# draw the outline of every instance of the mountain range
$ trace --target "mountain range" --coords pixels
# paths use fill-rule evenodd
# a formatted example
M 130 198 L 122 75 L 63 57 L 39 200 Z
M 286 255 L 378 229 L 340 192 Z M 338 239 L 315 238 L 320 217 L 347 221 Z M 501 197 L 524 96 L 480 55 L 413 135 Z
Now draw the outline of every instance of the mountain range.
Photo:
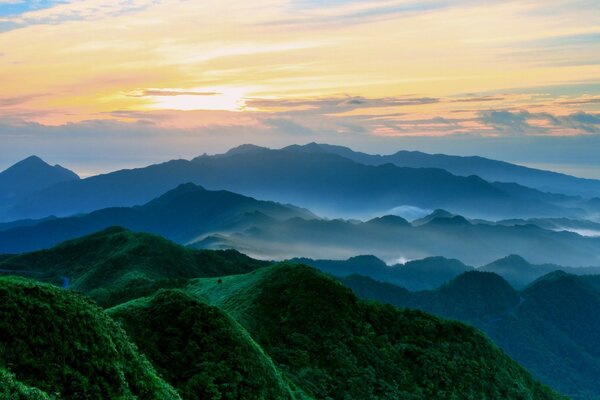
M 390 155 L 375 155 L 354 151 L 347 147 L 324 144 L 318 144 L 313 142 L 303 146 L 295 145 L 289 146 L 288 149 L 317 153 L 327 153 L 336 154 L 366 165 L 381 165 L 390 163 L 400 167 L 423 168 L 439 168 L 459 176 L 467 176 L 476 175 L 490 182 L 512 182 L 539 190 L 544 192 L 559 193 L 588 197 L 600 197 L 600 180 L 580 178 L 560 173 L 532 168 L 510 163 L 477 156 L 457 156 L 442 154 L 430 154 L 422 152 L 402 150 Z
M 426 217 L 411 223 L 400 217 L 390 215 L 365 221 L 319 218 L 307 210 L 295 206 L 260 200 L 225 191 L 211 191 L 192 184 L 184 184 L 141 206 L 108 208 L 77 216 L 44 220 L 36 224 L 30 221 L 4 230 L 0 227 L 0 253 L 17 253 L 47 248 L 60 242 L 116 225 L 120 225 L 132 230 L 155 233 L 179 243 L 207 249 L 234 249 L 259 258 L 280 260 L 296 257 L 345 259 L 362 254 L 372 254 L 392 264 L 404 259 L 413 260 L 436 256 L 458 259 L 472 265 L 483 265 L 510 254 L 518 254 L 537 264 L 549 263 L 570 266 L 600 265 L 600 237 L 586 237 L 571 232 L 543 229 L 535 225 L 510 225 L 468 220 L 463 217 L 439 210 Z
M 0 253 L 16 253 L 46 248 L 63 241 L 81 236 L 115 225 L 121 225 L 133 230 L 157 233 L 171 240 L 184 243 L 196 240 L 204 234 L 216 231 L 228 232 L 232 227 L 251 222 L 253 215 L 267 215 L 273 219 L 287 220 L 291 218 L 316 218 L 309 211 L 290 205 L 284 205 L 268 201 L 262 201 L 225 191 L 209 191 L 193 184 L 183 184 L 142 206 L 111 208 L 95 211 L 89 214 L 63 218 L 55 218 L 24 224 L 12 223 L 17 226 L 2 231 L 0 226 Z
M 599 213 L 599 205 L 586 198 L 559 193 L 553 194 L 522 186 L 512 181 L 501 183 L 489 182 L 475 175 L 458 176 L 439 168 L 420 168 L 400 166 L 390 163 L 378 165 L 367 165 L 338 154 L 310 151 L 311 146 L 286 148 L 275 150 L 245 145 L 219 155 L 204 155 L 189 161 L 175 160 L 142 168 L 118 171 L 74 181 L 60 182 L 31 194 L 23 195 L 11 202 L 4 202 L 2 220 L 46 218 L 51 215 L 63 216 L 90 212 L 102 208 L 128 206 L 143 204 L 180 184 L 191 182 L 213 190 L 225 189 L 249 196 L 302 206 L 326 216 L 362 217 L 386 213 L 404 207 L 414 207 L 427 210 L 442 208 L 467 216 L 492 219 L 542 217 L 583 217 Z
M 474 221 L 440 210 L 411 223 L 400 217 L 390 215 L 365 221 L 320 218 L 309 211 L 295 206 L 260 200 L 225 191 L 211 191 L 192 184 L 184 184 L 141 206 L 108 208 L 77 216 L 61 218 L 52 218 L 35 223 L 29 221 L 4 230 L 0 226 L 0 253 L 17 253 L 48 248 L 60 242 L 116 225 L 120 225 L 132 230 L 155 233 L 179 243 L 207 249 L 234 249 L 259 258 L 280 260 L 296 257 L 319 259 L 344 259 L 363 254 L 372 254 L 388 263 L 438 256 L 460 260 L 471 265 L 483 265 L 511 254 L 518 254 L 537 264 L 558 264 L 568 266 L 581 266 L 600 265 L 600 237 L 582 236 L 573 232 L 544 229 L 532 224 L 513 225 Z

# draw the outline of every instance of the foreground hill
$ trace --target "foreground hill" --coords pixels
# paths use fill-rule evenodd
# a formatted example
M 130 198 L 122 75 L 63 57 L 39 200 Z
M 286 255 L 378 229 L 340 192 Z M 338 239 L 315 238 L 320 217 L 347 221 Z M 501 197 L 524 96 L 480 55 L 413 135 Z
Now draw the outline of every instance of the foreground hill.
M 208 305 L 191 296 L 177 290 L 159 291 L 156 295 L 127 303 L 109 310 L 111 316 L 119 321 L 142 353 L 146 355 L 160 374 L 178 390 L 183 399 L 291 399 L 297 397 L 287 381 L 272 361 L 252 339 L 244 329 L 219 308 Z
M 309 267 L 283 264 L 261 269 L 249 274 L 218 279 L 197 279 L 188 286 L 188 291 L 223 309 L 239 321 L 288 376 L 308 394 L 316 398 L 395 399 L 446 399 L 455 397 L 484 399 L 517 398 L 545 399 L 556 398 L 548 389 L 533 381 L 529 374 L 506 356 L 474 329 L 455 322 L 443 321 L 417 311 L 399 310 L 392 307 L 365 303 L 359 300 L 345 287 Z
M 303 146 L 290 146 L 289 149 L 308 152 L 337 154 L 349 159 L 368 165 L 381 165 L 389 163 L 402 167 L 423 168 L 440 168 L 460 176 L 476 175 L 490 182 L 511 182 L 549 192 L 579 195 L 590 197 L 600 197 L 600 180 L 579 178 L 564 174 L 532 168 L 477 156 L 454 156 L 442 154 L 430 154 L 417 151 L 399 151 L 390 155 L 375 155 L 354 151 L 346 147 L 323 144 L 311 143 Z
M 541 216 L 580 216 L 586 214 L 585 209 L 594 207 L 580 198 L 548 194 L 514 184 L 492 184 L 476 176 L 456 176 L 442 169 L 400 167 L 390 164 L 376 166 L 362 164 L 336 154 L 295 151 L 290 149 L 272 150 L 247 146 L 219 155 L 198 157 L 190 161 L 176 160 L 143 168 L 124 170 L 87 178 L 76 182 L 64 182 L 40 191 L 10 208 L 4 219 L 42 218 L 51 215 L 61 216 L 94 211 L 102 208 L 143 204 L 180 184 L 192 182 L 210 189 L 225 189 L 253 197 L 301 205 L 324 215 L 352 216 L 379 215 L 396 207 L 408 205 L 427 209 L 444 208 L 473 217 L 507 218 Z
M 411 292 L 403 288 L 355 275 L 341 280 L 361 297 L 405 307 L 414 308 L 475 325 L 484 331 L 508 354 L 527 368 L 539 379 L 575 399 L 600 399 L 600 389 L 597 378 L 600 373 L 600 353 L 597 344 L 600 339 L 600 322 L 597 317 L 597 311 L 600 307 L 600 287 L 595 276 L 576 276 L 557 271 L 542 277 L 520 292 L 514 290 L 504 279 L 493 273 L 472 271 L 463 274 L 437 290 L 424 292 Z
M 182 285 L 185 279 L 204 276 L 218 276 L 248 272 L 268 264 L 248 257 L 235 251 L 203 251 L 188 249 L 157 236 L 143 233 L 135 233 L 116 226 L 94 234 L 63 243 L 50 249 L 19 255 L 0 258 L 0 271 L 6 273 L 19 274 L 65 286 L 85 293 L 102 305 L 114 305 L 126 300 L 146 295 L 162 287 L 176 287 Z
M 476 330 L 456 322 L 444 321 L 417 311 L 411 311 L 359 301 L 346 287 L 310 267 L 288 264 L 266 266 L 235 253 L 203 252 L 191 251 L 152 236 L 113 229 L 60 245 L 53 249 L 3 259 L 22 272 L 44 271 L 46 279 L 55 279 L 66 273 L 73 287 L 101 298 L 115 300 L 150 295 L 110 308 L 109 315 L 120 321 L 128 336 L 101 310 L 73 292 L 19 278 L 0 278 L 0 297 L 0 344 L 0 379 L 9 383 L 12 391 L 60 392 L 64 398 L 78 398 L 75 389 L 88 398 L 177 398 L 173 386 L 183 398 L 298 399 L 392 399 L 503 398 L 558 399 L 557 395 L 539 383 Z M 125 297 L 119 284 L 131 273 L 158 284 L 148 288 L 147 282 L 130 279 Z M 183 277 L 169 287 L 161 277 Z M 152 366 L 127 344 L 131 339 Z M 103 347 L 109 337 L 113 341 L 110 350 Z M 220 276 L 246 270 L 246 274 Z M 215 277 L 184 279 L 194 275 Z M 110 364 L 115 369 L 100 370 Z M 165 258 L 154 259 L 164 251 Z M 179 289 L 157 290 L 175 286 Z M 73 376 L 73 386 L 66 385 Z M 143 372 L 135 368 L 146 365 Z
M 2 399 L 33 399 L 56 398 L 55 394 L 64 399 L 180 399 L 176 392 L 156 374 L 153 367 L 139 354 L 122 329 L 99 308 L 82 296 L 49 285 L 16 278 L 0 277 L 0 382 L 4 383 L 0 389 L 0 394 L 10 394 Z

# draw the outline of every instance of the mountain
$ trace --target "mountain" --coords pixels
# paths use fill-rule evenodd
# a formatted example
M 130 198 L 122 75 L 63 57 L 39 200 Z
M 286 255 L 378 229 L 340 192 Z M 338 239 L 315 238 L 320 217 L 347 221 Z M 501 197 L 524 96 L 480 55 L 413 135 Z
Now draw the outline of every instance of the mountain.
M 600 352 L 596 346 L 600 337 L 600 323 L 597 317 L 597 311 L 600 306 L 600 286 L 597 276 L 577 276 L 558 271 L 543 276 L 521 291 L 516 291 L 502 278 L 491 272 L 472 271 L 463 274 L 436 290 L 423 292 L 410 292 L 403 288 L 355 275 L 340 280 L 361 297 L 399 306 L 423 310 L 443 317 L 456 319 L 474 325 L 482 330 L 509 355 L 531 371 L 535 377 L 577 400 L 590 400 L 600 398 L 600 388 L 597 383 L 597 377 L 600 372 Z
M 61 182 L 66 182 L 79 180 L 79 177 L 73 172 L 59 165 L 51 166 L 37 156 L 31 156 L 17 163 L 0 173 L 0 201 L 4 204 L 8 204 L 13 202 L 24 196 L 32 194 Z
M 517 288 L 522 288 L 539 278 L 554 271 L 561 270 L 573 274 L 579 275 L 596 274 L 600 274 L 600 267 L 582 267 L 576 268 L 568 267 L 552 264 L 540 264 L 536 265 L 529 262 L 522 257 L 517 255 L 511 255 L 482 266 L 478 270 L 493 272 L 501 276 L 505 279 L 513 286 Z
M 532 380 L 528 373 L 513 362 L 476 330 L 459 323 L 437 319 L 417 311 L 402 310 L 360 301 L 347 288 L 309 267 L 290 264 L 280 264 L 243 275 L 192 281 L 186 290 L 220 308 L 240 322 L 289 379 L 313 398 L 394 399 L 421 399 L 476 398 L 480 399 L 521 398 L 543 399 L 556 398 L 549 390 Z
M 233 229 L 228 232 L 217 232 L 196 242 L 192 242 L 193 247 L 215 249 L 234 248 L 242 252 L 266 259 L 288 259 L 298 257 L 314 259 L 346 259 L 362 254 L 370 254 L 392 265 L 397 264 L 399 260 L 413 260 L 436 256 L 460 260 L 469 265 L 484 265 L 511 254 L 518 254 L 537 264 L 552 263 L 575 266 L 600 265 L 600 237 L 583 236 L 570 232 L 543 229 L 535 225 L 502 225 L 469 221 L 458 215 L 443 219 L 437 211 L 434 216 L 424 218 L 428 222 L 417 221 L 415 226 L 397 217 L 384 217 L 363 222 L 352 220 L 334 220 L 293 218 L 285 221 L 255 221 L 251 224 L 244 225 L 242 229 Z
M 63 182 L 40 191 L 13 205 L 7 212 L 5 220 L 41 218 L 51 215 L 62 216 L 89 212 L 108 207 L 119 207 L 143 204 L 182 183 L 191 182 L 212 189 L 224 189 L 261 199 L 269 199 L 284 203 L 291 203 L 311 209 L 323 215 L 340 216 L 355 216 L 380 215 L 400 206 L 413 206 L 425 209 L 445 208 L 455 213 L 481 218 L 562 217 L 580 217 L 596 210 L 593 204 L 576 197 L 548 194 L 514 185 L 492 184 L 476 176 L 456 176 L 442 169 L 399 167 L 389 163 L 377 166 L 361 164 L 336 154 L 295 151 L 288 149 L 274 150 L 245 146 L 223 154 L 211 156 L 203 155 L 190 161 L 175 160 L 142 168 L 120 171 L 91 177 L 75 182 Z
M 289 260 L 293 262 L 297 262 L 311 266 L 334 276 L 343 277 L 355 274 L 368 276 L 376 280 L 391 283 L 414 291 L 432 289 L 436 288 L 466 271 L 473 270 L 473 267 L 468 266 L 457 260 L 440 257 L 431 257 L 419 260 L 414 260 L 401 264 L 389 266 L 379 259 L 373 256 L 358 256 L 345 260 L 315 260 L 303 258 Z
M 161 290 L 153 296 L 130 302 L 108 310 L 109 315 L 119 322 L 141 351 L 152 363 L 160 375 L 177 389 L 183 399 L 293 399 L 295 391 L 267 354 L 250 338 L 247 332 L 221 309 L 209 305 L 179 290 Z
M 0 383 L 0 393 L 3 399 L 41 399 L 46 398 L 85 399 L 181 399 L 174 389 L 160 378 L 150 364 L 137 350 L 120 327 L 102 310 L 81 295 L 49 285 L 13 277 L 0 277 Z
M 303 258 L 295 258 L 288 261 L 309 265 L 331 275 L 341 278 L 352 276 L 367 277 L 379 282 L 391 284 L 395 287 L 401 287 L 410 291 L 420 291 L 436 289 L 468 271 L 493 272 L 495 276 L 500 276 L 512 286 L 520 289 L 525 287 L 544 275 L 559 270 L 576 275 L 590 275 L 586 278 L 591 281 L 593 276 L 600 275 L 600 267 L 581 267 L 575 268 L 552 264 L 532 264 L 519 255 L 512 255 L 496 260 L 491 263 L 476 268 L 466 265 L 459 260 L 440 257 L 428 257 L 423 259 L 407 261 L 403 264 L 397 264 L 389 265 L 377 257 L 364 255 L 350 258 L 346 260 L 330 260 Z
M 0 253 L 17 253 L 52 247 L 59 242 L 117 225 L 136 231 L 150 232 L 180 243 L 208 249 L 234 249 L 258 258 L 280 260 L 298 257 L 317 259 L 347 259 L 360 254 L 371 254 L 390 264 L 396 264 L 400 260 L 413 260 L 436 256 L 460 260 L 471 265 L 483 265 L 511 254 L 519 254 L 537 264 L 551 263 L 580 266 L 600 264 L 600 237 L 584 236 L 571 232 L 543 229 L 535 225 L 510 225 L 470 221 L 461 216 L 438 210 L 412 224 L 400 217 L 388 215 L 363 222 L 357 220 L 321 219 L 305 209 L 293 206 L 259 200 L 225 191 L 210 191 L 193 184 L 184 184 L 141 206 L 104 209 L 75 217 L 53 218 L 39 222 L 26 221 L 11 229 L 0 230 Z
M 497 224 L 511 226 L 533 224 L 545 229 L 557 231 L 564 231 L 576 233 L 582 236 L 595 237 L 600 237 L 600 223 L 588 220 L 577 220 L 565 218 L 531 218 L 526 220 L 520 219 L 503 220 L 495 222 Z
M 16 253 L 46 248 L 66 240 L 88 234 L 115 225 L 124 226 L 132 230 L 155 233 L 180 243 L 185 243 L 200 238 L 204 235 L 216 231 L 228 232 L 230 227 L 235 225 L 240 230 L 244 224 L 256 223 L 260 215 L 269 220 L 289 219 L 293 217 L 316 218 L 309 211 L 288 205 L 283 205 L 272 202 L 262 201 L 225 191 L 209 191 L 190 183 L 184 184 L 141 206 L 126 208 L 110 208 L 74 217 L 51 219 L 34 224 L 23 224 L 12 229 L 0 230 L 0 253 Z
M 0 273 L 7 273 L 23 275 L 64 286 L 84 293 L 103 306 L 115 305 L 127 300 L 147 295 L 162 287 L 178 287 L 184 284 L 185 279 L 204 276 L 218 276 L 248 272 L 268 264 L 248 257 L 235 251 L 203 251 L 184 248 L 160 237 L 143 233 L 135 233 L 116 226 L 84 237 L 62 243 L 50 249 L 0 259 Z
M 600 197 L 600 180 L 579 178 L 560 173 L 532 168 L 476 156 L 456 156 L 441 154 L 430 154 L 417 151 L 399 151 L 390 155 L 373 155 L 354 151 L 346 147 L 323 144 L 311 143 L 303 146 L 290 146 L 289 149 L 313 153 L 323 153 L 336 154 L 360 163 L 368 165 L 381 165 L 389 163 L 402 167 L 423 168 L 438 168 L 446 170 L 455 175 L 462 176 L 476 175 L 490 182 L 512 182 L 547 192 L 561 193 L 589 197 Z

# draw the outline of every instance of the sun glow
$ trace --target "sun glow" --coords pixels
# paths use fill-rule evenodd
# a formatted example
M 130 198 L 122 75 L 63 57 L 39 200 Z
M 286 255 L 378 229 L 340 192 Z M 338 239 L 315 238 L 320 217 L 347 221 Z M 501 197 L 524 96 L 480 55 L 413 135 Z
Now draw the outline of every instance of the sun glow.
M 155 110 L 175 110 L 182 111 L 205 110 L 238 111 L 245 110 L 248 88 L 238 87 L 231 88 L 227 87 L 214 87 L 208 88 L 204 87 L 184 90 L 182 89 L 151 89 L 145 90 L 141 96 L 150 102 L 148 109 Z

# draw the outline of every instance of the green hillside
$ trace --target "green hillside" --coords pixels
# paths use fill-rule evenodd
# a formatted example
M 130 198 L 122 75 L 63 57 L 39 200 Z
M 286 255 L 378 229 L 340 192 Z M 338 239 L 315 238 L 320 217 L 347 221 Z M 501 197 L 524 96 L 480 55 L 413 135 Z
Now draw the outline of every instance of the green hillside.
M 120 322 L 140 350 L 154 365 L 159 373 L 178 390 L 183 399 L 297 399 L 290 387 L 272 361 L 252 339 L 242 327 L 218 308 L 208 305 L 189 295 L 177 290 L 161 291 L 152 297 L 133 301 L 109 310 L 109 314 Z
M 289 377 L 308 394 L 320 399 L 501 399 L 552 399 L 558 397 L 545 387 L 534 381 L 528 373 L 505 355 L 476 330 L 456 322 L 441 320 L 418 311 L 399 310 L 393 307 L 368 303 L 358 300 L 349 289 L 310 267 L 283 264 L 262 269 L 245 275 L 225 277 L 221 279 L 199 279 L 192 281 L 187 290 L 228 312 L 237 319 Z
M 402 310 L 359 300 L 345 285 L 310 267 L 287 263 L 275 265 L 255 260 L 233 251 L 216 252 L 187 249 L 152 235 L 113 228 L 42 251 L 9 257 L 0 262 L 0 270 L 24 274 L 81 291 L 109 309 L 109 316 L 81 295 L 43 283 L 37 284 L 22 278 L 2 277 L 0 289 L 0 376 L 11 395 L 35 399 L 58 392 L 66 399 L 177 398 L 177 390 L 183 399 L 500 399 L 555 399 L 560 398 L 533 378 L 474 328 L 455 322 L 442 320 L 419 311 Z M 508 293 L 505 300 L 512 304 L 514 298 Z M 472 287 L 465 283 L 459 292 Z M 111 318 L 119 320 L 123 331 Z
M 467 272 L 434 291 L 410 292 L 403 288 L 355 275 L 341 280 L 360 297 L 409 308 L 416 309 L 472 324 L 485 332 L 508 354 L 531 372 L 535 377 L 577 400 L 600 400 L 600 387 L 597 380 L 600 375 L 600 352 L 597 345 L 600 340 L 600 322 L 596 316 L 600 305 L 600 287 L 597 276 L 576 276 L 557 271 L 540 278 L 521 292 L 516 291 L 500 276 L 487 272 Z
M 138 352 L 121 328 L 103 311 L 84 297 L 52 286 L 14 277 L 1 277 L 0 282 L 0 378 L 2 399 L 47 399 L 46 394 L 58 394 L 56 398 L 73 399 L 180 399 L 175 391 L 156 374 L 153 367 Z
M 132 232 L 120 227 L 112 227 L 94 234 L 59 244 L 53 248 L 0 259 L 0 271 L 10 271 L 16 274 L 22 274 L 63 286 L 85 293 L 102 306 L 112 306 L 128 300 L 148 295 L 162 287 L 172 288 L 181 286 L 187 278 L 207 276 L 216 276 L 247 272 L 268 264 L 248 257 L 235 251 L 213 251 L 188 249 L 155 235 Z

